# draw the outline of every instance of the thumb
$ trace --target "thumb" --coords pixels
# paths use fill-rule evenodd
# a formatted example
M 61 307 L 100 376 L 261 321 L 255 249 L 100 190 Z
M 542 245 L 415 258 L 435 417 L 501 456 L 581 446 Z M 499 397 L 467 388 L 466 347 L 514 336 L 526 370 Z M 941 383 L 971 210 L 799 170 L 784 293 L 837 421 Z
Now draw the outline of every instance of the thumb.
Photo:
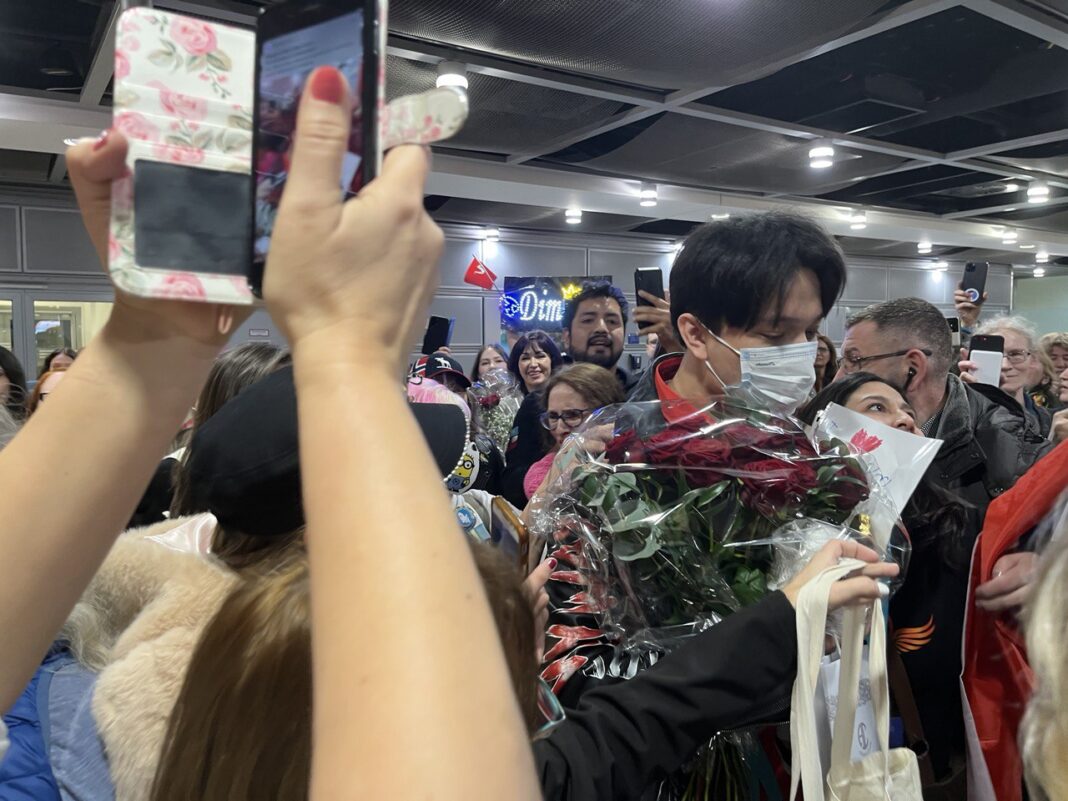
M 283 204 L 297 202 L 303 207 L 341 207 L 341 178 L 343 159 L 347 151 L 352 117 L 349 90 L 345 79 L 337 69 L 331 66 L 322 66 L 313 71 L 306 84 L 301 101 L 293 140 L 292 165 L 283 196 Z
M 861 576 L 836 582 L 832 587 L 828 599 L 828 610 L 832 611 L 844 606 L 871 602 L 888 596 L 889 588 L 871 578 Z
M 127 142 L 121 133 L 112 130 L 104 133 L 98 139 L 82 141 L 68 149 L 66 156 L 68 173 L 74 190 L 86 229 L 103 265 L 107 265 L 107 248 L 110 219 L 112 181 L 122 177 L 126 172 L 125 162 L 127 151 Z
M 525 587 L 532 597 L 535 597 L 548 580 L 558 561 L 554 559 L 545 559 L 534 569 L 524 582 Z

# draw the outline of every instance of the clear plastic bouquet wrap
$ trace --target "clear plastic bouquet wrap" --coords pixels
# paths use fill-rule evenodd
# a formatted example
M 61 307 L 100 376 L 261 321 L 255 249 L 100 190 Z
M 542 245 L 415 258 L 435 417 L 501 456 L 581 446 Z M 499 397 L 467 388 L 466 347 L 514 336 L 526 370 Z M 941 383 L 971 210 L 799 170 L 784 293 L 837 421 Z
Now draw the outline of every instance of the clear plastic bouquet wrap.
M 549 552 L 559 562 L 549 586 L 551 612 L 543 676 L 559 694 L 575 676 L 630 678 L 697 633 L 787 582 L 830 538 L 860 538 L 905 566 L 909 549 L 903 531 L 870 532 L 869 521 L 873 506 L 887 503 L 882 488 L 872 482 L 858 451 L 842 440 L 808 436 L 798 421 L 723 399 L 699 410 L 684 402 L 635 403 L 604 409 L 589 420 L 557 458 L 558 477 L 534 510 L 535 532 L 549 540 Z M 751 737 L 725 734 L 712 743 L 685 777 L 676 777 L 664 798 L 744 798 L 751 778 L 747 766 L 759 750 Z
M 468 394 L 477 429 L 491 437 L 503 453 L 507 450 L 514 420 L 523 400 L 523 394 L 515 377 L 505 369 L 495 369 L 482 374 L 481 378 L 469 388 Z

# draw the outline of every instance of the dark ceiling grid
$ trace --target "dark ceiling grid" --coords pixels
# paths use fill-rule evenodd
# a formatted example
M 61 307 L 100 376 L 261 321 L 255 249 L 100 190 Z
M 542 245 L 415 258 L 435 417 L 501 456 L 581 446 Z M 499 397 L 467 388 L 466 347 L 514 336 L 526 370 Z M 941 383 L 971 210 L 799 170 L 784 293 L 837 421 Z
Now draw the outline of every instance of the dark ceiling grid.
M 679 0 L 538 0 L 393 0 L 390 43 L 391 94 L 421 90 L 432 82 L 435 63 L 450 56 L 468 62 L 473 114 L 465 131 L 447 146 L 450 153 L 548 168 L 648 178 L 689 186 L 744 191 L 771 197 L 815 197 L 828 201 L 994 221 L 1013 220 L 1068 231 L 1068 214 L 1057 207 L 1068 201 L 1068 69 L 1068 0 L 769 0 L 730 7 Z M 22 18 L 0 15 L 0 34 L 17 23 L 69 42 L 73 64 L 70 77 L 82 81 L 81 103 L 94 106 L 107 98 L 112 0 L 36 0 L 18 4 Z M 885 70 L 850 76 L 843 87 L 800 90 L 798 81 L 772 105 L 759 105 L 760 85 L 807 71 L 831 76 L 859 52 L 885 61 Z M 269 0 L 156 0 L 159 6 L 246 26 Z M 692 222 L 586 214 L 603 231 L 622 229 L 645 235 L 681 236 Z M 997 186 L 1025 173 L 1051 181 L 1054 200 L 1044 207 L 1027 207 L 1022 192 L 1004 193 Z M 813 139 L 834 137 L 841 158 L 829 173 L 815 175 L 804 162 Z M 62 80 L 6 70 L 0 53 L 0 83 L 16 84 L 15 92 L 38 93 Z M 562 226 L 558 213 L 524 207 L 522 226 Z M 453 217 L 490 211 L 451 199 L 437 210 Z M 24 44 L 21 63 L 42 66 L 47 44 Z M 14 179 L 19 156 L 0 160 L 0 178 Z M 31 171 L 62 178 L 61 157 Z M 956 39 L 969 46 L 972 60 L 954 57 Z M 988 75 L 987 83 L 969 92 L 966 80 Z M 924 65 L 936 46 L 943 62 Z

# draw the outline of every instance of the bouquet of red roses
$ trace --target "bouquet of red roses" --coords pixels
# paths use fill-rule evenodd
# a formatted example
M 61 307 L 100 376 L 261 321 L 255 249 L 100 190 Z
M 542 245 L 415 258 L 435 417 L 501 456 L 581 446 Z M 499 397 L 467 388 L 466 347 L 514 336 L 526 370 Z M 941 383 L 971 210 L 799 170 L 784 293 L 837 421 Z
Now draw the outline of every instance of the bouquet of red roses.
M 791 573 L 777 548 L 776 532 L 787 529 L 794 540 L 806 532 L 805 521 L 819 521 L 824 539 L 828 529 L 845 529 L 872 491 L 864 467 L 845 442 L 812 442 L 797 421 L 724 399 L 699 410 L 684 402 L 634 403 L 602 410 L 588 421 L 571 447 L 575 461 L 540 510 L 541 531 L 550 535 L 549 552 L 559 563 L 548 588 L 551 601 L 544 677 L 560 693 L 579 676 L 630 678 L 690 637 L 767 594 L 770 579 Z M 724 797 L 733 793 L 741 780 L 690 776 L 684 798 L 716 788 Z M 740 750 L 718 748 L 703 764 L 736 774 L 742 765 Z
M 491 437 L 503 454 L 507 449 L 515 417 L 522 403 L 523 397 L 517 381 L 513 375 L 503 368 L 485 372 L 467 391 L 477 430 Z

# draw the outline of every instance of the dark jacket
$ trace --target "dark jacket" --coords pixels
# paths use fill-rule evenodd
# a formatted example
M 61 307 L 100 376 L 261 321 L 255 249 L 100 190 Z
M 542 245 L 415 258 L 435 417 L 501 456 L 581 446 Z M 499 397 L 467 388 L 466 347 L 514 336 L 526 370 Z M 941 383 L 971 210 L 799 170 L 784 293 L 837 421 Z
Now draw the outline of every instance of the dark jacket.
M 545 801 L 625 801 L 642 798 L 646 791 L 676 771 L 717 732 L 752 724 L 787 708 L 796 671 L 797 646 L 794 608 L 780 591 L 749 608 L 737 612 L 709 630 L 703 632 L 647 670 L 626 681 L 605 682 L 585 693 L 575 709 L 568 709 L 566 720 L 533 745 Z
M 500 485 L 500 494 L 514 506 L 522 510 L 527 504 L 523 481 L 530 467 L 548 453 L 548 446 L 544 437 L 544 430 L 539 421 L 540 414 L 544 411 L 540 392 L 530 392 L 524 399 L 515 417 L 509 444 L 505 457 L 506 465 Z
M 528 501 L 523 484 L 527 472 L 533 464 L 543 458 L 549 450 L 544 428 L 540 425 L 539 415 L 544 411 L 542 394 L 535 391 L 527 394 L 516 415 L 506 455 L 506 464 L 499 493 L 518 509 L 523 509 Z M 618 363 L 614 371 L 625 393 L 629 392 L 649 374 L 649 370 L 637 373 L 630 371 Z
M 945 442 L 927 474 L 934 483 L 957 494 L 983 512 L 991 501 L 1010 488 L 1018 478 L 1052 447 L 1041 431 L 1039 420 L 1026 412 L 1014 399 L 996 387 L 975 384 L 966 385 L 956 376 L 947 376 L 947 398 L 936 425 L 928 434 Z

